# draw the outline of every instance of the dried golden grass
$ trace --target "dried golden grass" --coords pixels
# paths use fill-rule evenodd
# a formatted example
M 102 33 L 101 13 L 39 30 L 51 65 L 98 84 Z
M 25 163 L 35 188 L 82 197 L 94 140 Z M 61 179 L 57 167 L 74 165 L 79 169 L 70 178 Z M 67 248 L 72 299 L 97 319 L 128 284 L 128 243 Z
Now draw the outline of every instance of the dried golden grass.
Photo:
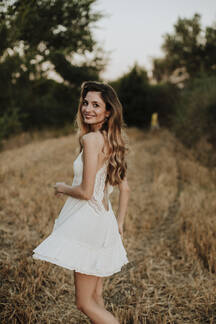
M 122 271 L 104 280 L 104 296 L 107 309 L 113 312 L 122 324 L 138 323 L 155 324 L 216 323 L 216 286 L 215 282 L 216 256 L 216 236 L 214 232 L 216 226 L 215 211 L 216 203 L 214 198 L 215 186 L 215 172 L 207 169 L 195 161 L 191 152 L 187 150 L 166 130 L 162 129 L 155 134 L 131 128 L 128 132 L 131 148 L 128 165 L 131 194 L 128 212 L 125 223 L 124 243 L 130 262 Z M 65 198 L 55 199 L 52 186 L 57 181 L 64 181 L 70 185 L 73 176 L 72 163 L 78 152 L 76 150 L 77 143 L 74 134 L 70 136 L 29 143 L 22 147 L 2 152 L 0 156 L 0 211 L 1 223 L 0 227 L 1 237 L 1 323 L 68 323 L 77 324 L 91 322 L 75 308 L 73 272 L 45 262 L 32 260 L 32 250 L 51 232 L 54 221 L 63 205 Z M 116 188 L 111 196 L 113 210 L 117 208 L 118 197 Z

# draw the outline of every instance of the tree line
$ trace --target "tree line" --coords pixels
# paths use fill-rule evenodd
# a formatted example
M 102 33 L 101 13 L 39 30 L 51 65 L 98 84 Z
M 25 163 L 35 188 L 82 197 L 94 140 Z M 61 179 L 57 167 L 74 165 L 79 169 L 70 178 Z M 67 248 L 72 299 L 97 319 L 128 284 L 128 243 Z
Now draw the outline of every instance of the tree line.
M 92 29 L 97 21 L 101 18 L 102 14 L 91 9 L 95 0 L 70 1 L 54 0 L 43 0 L 39 1 L 29 0 L 17 0 L 12 3 L 6 2 L 0 6 L 0 95 L 0 137 L 6 137 L 18 131 L 51 126 L 62 127 L 66 121 L 73 121 L 78 94 L 78 88 L 83 80 L 99 80 L 99 73 L 105 66 L 105 54 L 94 39 Z M 49 74 L 54 72 L 61 82 L 50 80 Z
M 5 1 L 0 8 L 0 140 L 17 132 L 50 127 L 60 128 L 69 123 L 72 127 L 78 103 L 80 84 L 86 80 L 101 80 L 100 74 L 106 66 L 107 59 L 106 54 L 94 38 L 93 30 L 97 22 L 103 17 L 102 13 L 95 11 L 94 6 L 95 0 L 84 0 L 80 1 L 72 0 L 37 0 L 16 0 L 12 3 Z M 199 139 L 204 133 L 208 133 L 212 142 L 216 137 L 213 130 L 216 119 L 216 99 L 215 95 L 216 75 L 216 26 L 210 26 L 203 29 L 201 25 L 201 16 L 197 13 L 190 19 L 178 18 L 172 33 L 164 35 L 162 47 L 164 53 L 163 57 L 153 59 L 152 78 L 149 78 L 145 68 L 134 64 L 127 73 L 111 83 L 118 93 L 124 108 L 124 118 L 128 126 L 135 126 L 143 128 L 149 128 L 152 113 L 157 112 L 161 126 L 169 127 L 188 145 Z M 50 73 L 55 73 L 56 80 L 50 78 Z

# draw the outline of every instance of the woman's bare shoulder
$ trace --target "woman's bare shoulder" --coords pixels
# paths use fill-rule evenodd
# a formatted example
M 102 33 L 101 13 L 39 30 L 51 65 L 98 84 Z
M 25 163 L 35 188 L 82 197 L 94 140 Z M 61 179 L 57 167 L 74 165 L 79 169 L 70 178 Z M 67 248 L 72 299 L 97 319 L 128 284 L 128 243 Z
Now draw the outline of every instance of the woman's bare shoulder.
M 98 148 L 102 148 L 104 143 L 104 141 L 102 137 L 102 136 L 103 135 L 98 132 L 92 132 L 94 131 L 87 133 L 82 136 L 82 142 L 83 146 L 88 145 L 86 146 L 92 145 L 90 146 L 95 146 L 96 149 L 96 147 Z

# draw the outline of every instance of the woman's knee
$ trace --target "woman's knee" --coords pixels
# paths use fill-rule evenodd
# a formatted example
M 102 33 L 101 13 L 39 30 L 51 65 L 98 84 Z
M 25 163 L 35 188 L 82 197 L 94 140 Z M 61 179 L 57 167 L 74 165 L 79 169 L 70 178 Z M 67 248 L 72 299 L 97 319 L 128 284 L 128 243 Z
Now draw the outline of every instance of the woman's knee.
M 84 313 L 86 313 L 90 308 L 91 301 L 89 300 L 81 300 L 77 299 L 76 301 L 76 305 L 77 309 L 83 312 Z
M 104 304 L 103 301 L 102 291 L 96 290 L 93 294 L 91 298 L 86 298 L 82 299 L 80 298 L 76 298 L 76 305 L 77 309 L 83 312 L 89 311 L 88 310 L 91 306 L 91 302 L 95 302 L 94 301 L 98 304 Z
M 77 300 L 76 301 L 76 306 L 78 310 L 82 311 L 83 309 L 83 303 L 81 301 Z

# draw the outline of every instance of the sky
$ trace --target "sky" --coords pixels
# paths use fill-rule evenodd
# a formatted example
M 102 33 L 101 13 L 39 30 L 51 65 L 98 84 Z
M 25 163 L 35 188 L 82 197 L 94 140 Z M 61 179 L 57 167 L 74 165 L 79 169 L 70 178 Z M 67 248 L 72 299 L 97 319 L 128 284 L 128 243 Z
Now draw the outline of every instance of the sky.
M 149 71 L 151 71 L 151 58 L 156 57 L 162 57 L 163 55 L 161 48 L 163 41 L 163 35 L 174 31 L 173 27 L 179 17 L 184 18 L 192 18 L 195 13 L 201 14 L 201 23 L 202 27 L 211 26 L 216 22 L 216 0 L 98 0 L 94 7 L 97 10 L 101 11 L 106 16 L 97 22 L 97 28 L 94 29 L 95 38 L 100 44 L 106 52 L 109 52 L 109 62 L 105 71 L 101 76 L 106 81 L 110 81 L 119 77 L 128 72 L 135 62 Z

